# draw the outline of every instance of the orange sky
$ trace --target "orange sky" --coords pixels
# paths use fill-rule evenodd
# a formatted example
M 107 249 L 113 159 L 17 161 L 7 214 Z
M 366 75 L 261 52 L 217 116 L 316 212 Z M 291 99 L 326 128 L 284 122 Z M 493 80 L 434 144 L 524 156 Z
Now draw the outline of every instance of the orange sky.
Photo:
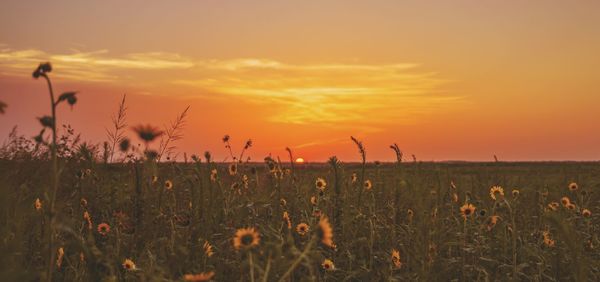
M 257 161 L 269 154 L 284 156 L 286 145 L 308 161 L 322 161 L 334 155 L 347 162 L 359 157 L 349 138 L 350 134 L 365 142 L 370 160 L 393 160 L 394 154 L 389 145 L 395 142 L 407 153 L 424 160 L 491 160 L 494 153 L 504 160 L 600 160 L 600 55 L 600 1 L 588 1 L 496 1 L 220 1 L 204 0 L 200 1 L 51 1 L 3 1 L 0 5 L 0 100 L 9 104 L 6 114 L 0 117 L 0 136 L 4 139 L 15 124 L 23 134 L 34 135 L 40 128 L 35 118 L 48 113 L 45 84 L 30 77 L 40 60 L 53 62 L 56 91 L 79 90 L 79 103 L 72 111 L 66 106 L 59 111 L 59 123 L 70 123 L 85 139 L 101 143 L 123 92 L 128 94 L 128 124 L 166 124 L 187 106 L 191 105 L 185 137 L 178 144 L 181 152 L 200 153 L 209 150 L 221 160 L 227 155 L 220 138 L 229 133 L 235 146 L 242 147 L 246 138 L 255 140 L 250 155 Z

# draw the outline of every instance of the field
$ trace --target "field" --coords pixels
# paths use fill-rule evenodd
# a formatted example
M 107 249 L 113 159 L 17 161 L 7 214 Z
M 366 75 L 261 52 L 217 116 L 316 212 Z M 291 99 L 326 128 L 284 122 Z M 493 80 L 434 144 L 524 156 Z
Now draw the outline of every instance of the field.
M 48 189 L 53 178 L 50 159 L 38 159 L 26 141 L 15 139 L 2 150 L 4 160 L 0 163 L 1 211 L 1 270 L 5 281 L 30 281 L 47 278 L 49 265 L 55 281 L 199 281 L 211 279 L 218 281 L 528 281 L 598 281 L 600 277 L 599 205 L 600 167 L 597 163 L 429 163 L 422 162 L 374 163 L 343 163 L 334 158 L 324 164 L 299 164 L 267 158 L 264 163 L 218 163 L 208 158 L 210 154 L 183 162 L 156 162 L 138 156 L 117 164 L 109 164 L 85 150 L 59 151 L 58 163 L 60 179 L 54 212 L 50 217 Z M 54 232 L 50 253 L 48 232 Z M 504 188 L 491 194 L 494 185 Z

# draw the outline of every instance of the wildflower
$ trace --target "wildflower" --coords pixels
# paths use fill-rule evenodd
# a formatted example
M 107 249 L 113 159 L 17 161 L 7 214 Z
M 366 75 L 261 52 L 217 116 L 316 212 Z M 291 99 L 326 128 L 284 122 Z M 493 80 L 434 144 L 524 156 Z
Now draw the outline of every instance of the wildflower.
M 102 223 L 98 225 L 97 228 L 98 233 L 104 236 L 106 236 L 110 231 L 110 225 L 109 225 L 106 223 Z
M 207 241 L 205 241 L 203 245 L 204 252 L 207 257 L 212 257 L 213 253 L 214 254 L 212 245 Z
M 409 220 L 413 220 L 412 219 L 414 215 L 414 213 L 412 209 L 408 209 L 407 212 L 407 216 Z
M 577 189 L 578 191 L 578 184 L 574 182 L 573 182 L 569 184 L 568 189 L 572 192 L 576 191 Z
M 216 182 L 217 178 L 217 171 L 216 169 L 212 169 L 211 172 L 210 177 L 210 179 L 212 182 Z
M 317 197 L 315 196 L 311 196 L 310 201 L 313 206 L 316 206 L 317 204 Z
M 291 229 L 292 225 L 291 227 L 291 221 L 289 215 L 287 211 L 284 211 L 283 216 L 284 221 L 288 224 L 287 225 L 288 229 Z
M 237 174 L 237 163 L 231 163 L 228 168 L 229 173 L 232 177 L 233 176 Z
M 398 250 L 394 249 L 392 251 L 391 259 L 393 264 L 396 269 L 401 268 L 402 264 L 400 257 L 400 253 Z
M 164 184 L 164 185 L 167 190 L 171 190 L 173 187 L 173 182 L 170 180 L 166 180 Z
M 501 217 L 500 217 L 496 215 L 492 215 L 488 220 L 487 227 L 488 231 L 491 231 L 497 224 L 500 219 L 501 221 Z
M 560 205 L 558 202 L 552 202 L 548 204 L 548 209 L 549 207 L 552 211 L 556 211 Z
M 544 231 L 543 234 L 543 241 L 546 246 L 550 247 L 554 247 L 555 245 L 555 241 L 553 239 L 552 240 L 548 231 Z
M 319 221 L 318 226 L 318 233 L 317 233 L 323 244 L 331 248 L 335 248 L 335 245 L 333 241 L 333 230 L 327 217 L 323 216 Z
M 299 235 L 304 236 L 309 231 L 309 227 L 308 224 L 304 223 L 301 223 L 297 225 L 296 230 Z
M 370 180 L 366 180 L 363 185 L 366 190 L 368 191 L 372 189 L 372 182 Z
M 589 218 L 591 215 L 591 211 L 587 209 L 583 209 L 582 211 L 582 215 L 587 218 Z
M 351 181 L 352 183 L 356 183 L 358 178 L 357 179 L 357 175 L 356 173 L 352 173 L 351 177 Z
M 325 189 L 327 184 L 325 180 L 321 178 L 317 178 L 316 183 L 315 181 L 316 188 L 322 191 L 326 190 Z
M 162 135 L 164 132 L 160 130 L 156 127 L 154 127 L 150 125 L 138 125 L 132 128 L 133 131 L 137 133 L 139 138 L 143 140 L 145 142 L 150 142 L 154 140 L 156 138 Z
M 84 211 L 83 218 L 87 221 L 88 225 L 88 229 L 91 230 L 92 230 L 92 223 L 90 213 L 89 215 L 88 211 Z
M 516 189 L 515 189 L 511 191 L 513 198 L 517 198 L 520 194 L 520 191 Z
M 576 205 L 572 203 L 570 203 L 565 207 L 568 209 L 572 211 L 574 211 L 576 209 Z
M 136 270 L 136 266 L 132 259 L 125 259 L 122 265 L 125 270 L 130 271 Z
M 458 200 L 458 196 L 457 193 L 453 193 L 452 198 L 453 202 L 457 203 L 459 199 Z
M 283 198 L 281 198 L 280 200 L 280 204 L 283 208 L 284 207 L 287 205 L 287 201 Z
M 470 216 L 475 212 L 476 208 L 474 205 L 470 204 L 464 204 L 460 209 L 460 211 L 465 219 Z
M 40 211 L 42 208 L 42 203 L 40 199 L 38 198 L 37 197 L 34 203 L 34 206 L 37 211 Z
M 571 202 L 569 198 L 565 196 L 566 197 L 562 197 L 561 199 L 561 202 L 564 207 L 567 207 Z
M 493 200 L 497 200 L 497 197 L 503 197 L 504 195 L 504 190 L 502 187 L 498 186 L 493 186 L 490 190 L 490 196 Z
M 210 271 L 208 272 L 204 272 L 196 274 L 187 274 L 183 276 L 184 281 L 197 282 L 205 281 L 209 281 L 214 277 L 215 273 L 214 271 Z
M 40 77 L 41 76 L 45 76 L 46 74 L 47 73 L 52 71 L 52 67 L 49 61 L 44 63 L 41 63 L 33 73 L 32 76 L 36 79 Z
M 56 264 L 58 268 L 60 268 L 62 264 L 64 255 L 64 249 L 63 247 L 59 247 L 57 251 L 57 259 Z
M 284 174 L 280 167 L 278 167 L 273 171 L 272 172 L 273 176 L 277 179 L 283 179 Z
M 325 259 L 322 264 L 323 269 L 327 270 L 328 271 L 334 270 L 335 268 L 333 261 L 329 259 Z
M 130 144 L 130 140 L 128 138 L 124 138 L 119 144 L 119 149 L 120 147 L 121 152 L 124 152 L 128 151 L 131 145 Z
M 260 241 L 260 237 L 258 232 L 253 228 L 241 228 L 236 231 L 233 241 L 233 245 L 235 249 L 239 250 L 240 249 L 248 249 L 258 245 Z

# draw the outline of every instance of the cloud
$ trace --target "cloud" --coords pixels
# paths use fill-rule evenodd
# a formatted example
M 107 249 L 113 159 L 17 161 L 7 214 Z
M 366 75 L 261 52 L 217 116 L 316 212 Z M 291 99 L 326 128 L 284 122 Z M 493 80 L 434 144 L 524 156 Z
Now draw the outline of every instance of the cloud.
M 98 82 L 115 81 L 120 77 L 119 72 L 132 71 L 182 69 L 187 69 L 194 66 L 193 62 L 177 54 L 160 52 L 137 53 L 127 54 L 120 56 L 110 56 L 108 50 L 100 50 L 89 52 L 82 52 L 77 50 L 64 54 L 50 54 L 41 50 L 34 49 L 14 50 L 7 48 L 2 48 L 0 51 L 0 68 L 3 73 L 9 73 L 18 76 L 29 74 L 39 62 L 50 61 L 56 68 L 60 68 L 61 72 L 56 72 L 55 76 L 61 78 L 79 81 L 93 81 Z
M 34 67 L 41 61 L 51 61 L 57 71 L 52 76 L 68 80 L 94 82 L 109 82 L 135 86 L 149 93 L 163 93 L 165 89 L 178 89 L 205 98 L 237 99 L 263 105 L 263 109 L 268 109 L 268 121 L 277 123 L 321 125 L 374 131 L 400 123 L 412 123 L 432 114 L 447 111 L 465 102 L 465 97 L 444 93 L 444 85 L 451 82 L 433 71 L 424 70 L 418 63 L 385 64 L 336 63 L 330 64 L 292 64 L 270 59 L 258 58 L 241 58 L 226 60 L 210 60 L 191 59 L 175 53 L 159 52 L 134 53 L 115 56 L 107 50 L 84 52 L 77 50 L 61 54 L 52 54 L 36 49 L 13 50 L 4 45 L 0 45 L 0 73 L 12 75 L 29 76 Z M 162 87 L 163 91 L 155 91 L 157 87 Z

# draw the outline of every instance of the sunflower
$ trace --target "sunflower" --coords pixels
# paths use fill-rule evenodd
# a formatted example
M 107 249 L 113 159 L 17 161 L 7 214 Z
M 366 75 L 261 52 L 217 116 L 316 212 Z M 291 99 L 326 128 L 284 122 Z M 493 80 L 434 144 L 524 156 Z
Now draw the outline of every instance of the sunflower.
M 520 191 L 516 189 L 515 189 L 511 191 L 513 198 L 517 198 L 520 194 Z
M 490 216 L 487 223 L 487 227 L 488 231 L 491 231 L 497 224 L 500 219 L 501 221 L 501 217 L 500 217 L 496 215 L 491 215 L 493 216 Z
M 304 223 L 301 223 L 296 226 L 296 230 L 299 235 L 303 236 L 307 234 L 309 230 L 310 229 L 308 224 Z
M 358 179 L 357 175 L 356 173 L 352 173 L 351 177 L 351 181 L 352 183 L 356 183 Z
M 588 209 L 583 209 L 582 211 L 582 215 L 587 218 L 589 218 L 591 215 L 591 211 Z
M 133 131 L 137 133 L 139 138 L 141 139 L 145 142 L 150 142 L 154 140 L 157 137 L 161 136 L 164 132 L 159 129 L 159 128 L 151 126 L 152 125 L 138 125 L 132 128 Z
M 88 211 L 84 211 L 83 216 L 83 218 L 87 221 L 89 230 L 92 230 L 92 222 L 91 217 Z
M 474 205 L 470 204 L 464 204 L 460 209 L 460 211 L 465 219 L 470 216 L 475 212 L 476 208 Z
M 56 264 L 58 268 L 60 268 L 62 264 L 64 255 L 64 249 L 63 247 L 59 247 L 57 251 L 57 259 Z
M 106 223 L 102 223 L 98 225 L 97 228 L 98 233 L 104 236 L 108 235 L 108 234 L 110 231 L 110 225 Z
M 363 185 L 366 190 L 368 191 L 372 189 L 372 182 L 370 180 L 366 180 Z
M 394 249 L 393 248 L 391 256 L 392 263 L 393 263 L 395 268 L 397 269 L 401 268 L 402 264 L 400 257 L 400 253 L 398 250 Z
M 335 270 L 335 267 L 333 261 L 329 259 L 325 259 L 322 264 L 323 269 L 324 269 L 328 271 Z
M 548 209 L 549 207 L 552 211 L 556 211 L 560 205 L 558 202 L 552 202 L 548 204 Z
M 565 196 L 566 197 L 563 197 L 561 198 L 561 202 L 564 207 L 568 207 L 566 206 L 569 205 L 571 202 L 569 198 Z
M 253 247 L 258 245 L 260 241 L 260 237 L 258 232 L 253 228 L 242 228 L 237 230 L 233 239 L 233 244 L 234 248 L 238 250 L 243 249 L 249 249 Z
M 170 180 L 166 180 L 164 184 L 164 185 L 167 190 L 171 190 L 173 187 L 173 182 Z
M 231 163 L 228 168 L 229 173 L 232 177 L 233 176 L 237 174 L 238 167 L 237 169 L 237 163 Z
M 212 245 L 207 241 L 205 241 L 203 245 L 204 252 L 207 257 L 212 257 L 213 253 L 214 254 Z
M 458 199 L 458 195 L 457 193 L 453 193 L 452 196 L 452 201 L 456 203 L 458 202 L 459 198 Z
M 490 196 L 493 200 L 497 200 L 497 197 L 501 197 L 500 198 L 504 196 L 504 190 L 502 187 L 498 186 L 493 186 L 490 190 Z
M 38 198 L 37 197 L 34 203 L 34 206 L 37 211 L 40 211 L 42 208 L 42 203 L 40 199 Z
M 217 171 L 216 169 L 212 169 L 211 172 L 210 177 L 210 179 L 212 182 L 216 182 L 217 178 Z
M 322 191 L 325 190 L 327 184 L 325 180 L 322 178 L 317 178 L 316 182 L 315 183 L 316 188 Z
M 214 277 L 215 273 L 214 271 L 210 271 L 208 272 L 204 272 L 196 274 L 187 274 L 183 276 L 184 281 L 198 282 L 203 281 L 209 281 Z
M 412 209 L 408 209 L 407 212 L 407 216 L 409 220 L 413 220 L 412 219 L 414 215 L 414 213 Z
M 322 216 L 319 221 L 318 226 L 318 233 L 317 233 L 322 243 L 323 244 L 331 248 L 335 248 L 335 245 L 333 241 L 333 230 L 329 221 L 327 217 L 326 216 Z
M 572 203 L 570 203 L 565 207 L 568 209 L 572 211 L 574 211 L 576 209 L 576 205 Z
M 544 231 L 543 234 L 543 241 L 546 246 L 550 247 L 554 247 L 555 245 L 555 241 L 553 239 L 552 240 L 548 231 Z
M 123 265 L 123 268 L 128 271 L 136 270 L 136 266 L 133 260 L 129 259 L 125 259 L 122 265 Z
M 291 220 L 289 216 L 289 213 L 286 211 L 284 211 L 283 216 L 283 218 L 287 225 L 288 229 L 291 229 L 292 225 L 291 227 Z
M 578 190 L 578 184 L 574 182 L 573 182 L 569 184 L 568 189 L 573 192 L 577 190 Z
M 317 197 L 315 196 L 311 196 L 310 201 L 313 206 L 316 206 L 317 204 Z

